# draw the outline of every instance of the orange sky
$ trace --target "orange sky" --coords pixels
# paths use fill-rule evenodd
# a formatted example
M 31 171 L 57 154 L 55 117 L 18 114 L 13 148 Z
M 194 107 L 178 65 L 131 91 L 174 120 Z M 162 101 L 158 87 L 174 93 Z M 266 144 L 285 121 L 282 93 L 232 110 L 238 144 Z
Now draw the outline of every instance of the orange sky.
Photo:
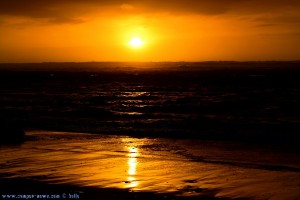
M 300 60 L 300 0 L 212 0 L 208 1 L 200 0 L 171 1 L 151 0 L 131 0 L 127 1 L 113 0 L 108 1 L 94 0 L 0 0 L 0 62 L 87 61 L 196 61 L 219 60 Z M 144 44 L 139 48 L 132 48 L 128 43 L 132 37 L 140 37 Z

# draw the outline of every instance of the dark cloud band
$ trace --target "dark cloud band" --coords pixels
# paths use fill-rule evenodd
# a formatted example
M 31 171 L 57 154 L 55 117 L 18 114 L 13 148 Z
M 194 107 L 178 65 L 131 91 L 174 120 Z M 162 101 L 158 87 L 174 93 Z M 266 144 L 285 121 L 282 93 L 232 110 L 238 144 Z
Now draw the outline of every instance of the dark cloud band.
M 87 13 L 101 10 L 101 8 L 108 6 L 120 6 L 123 4 L 131 5 L 138 8 L 142 7 L 143 12 L 159 12 L 182 13 L 193 13 L 205 15 L 218 15 L 226 13 L 234 13 L 245 14 L 271 12 L 279 12 L 282 10 L 290 9 L 292 10 L 299 9 L 300 5 L 300 1 L 298 0 L 234 0 L 187 0 L 130 0 L 126 1 L 116 0 L 58 0 L 43 0 L 39 1 L 35 0 L 0 0 L 0 15 L 25 16 L 35 18 L 48 18 L 53 20 L 51 21 L 68 21 L 68 20 L 72 21 L 84 13 Z M 131 11 L 135 13 L 139 11 Z

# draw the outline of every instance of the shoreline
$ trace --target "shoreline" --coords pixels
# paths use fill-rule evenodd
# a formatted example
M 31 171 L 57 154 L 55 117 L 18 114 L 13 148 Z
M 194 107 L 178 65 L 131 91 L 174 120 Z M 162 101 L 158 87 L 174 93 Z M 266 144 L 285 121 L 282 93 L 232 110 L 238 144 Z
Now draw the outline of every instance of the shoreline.
M 209 136 L 209 134 L 205 134 L 197 136 L 191 137 L 188 136 L 184 137 L 180 135 L 166 135 L 168 134 L 163 135 L 155 134 L 151 135 L 147 134 L 141 134 L 140 132 L 128 131 L 129 132 L 123 131 L 122 133 L 118 132 L 108 133 L 108 131 L 104 131 L 100 133 L 97 131 L 91 131 L 85 132 L 84 130 L 80 130 L 76 131 L 77 130 L 61 129 L 37 129 L 31 128 L 29 129 L 24 129 L 25 134 L 24 141 L 28 140 L 32 137 L 32 133 L 36 132 L 51 133 L 57 133 L 76 134 L 93 136 L 98 137 L 96 136 L 113 137 L 130 137 L 138 139 L 157 139 L 174 140 L 185 141 L 194 140 L 201 143 L 209 143 L 228 144 L 236 146 L 246 146 L 249 148 L 264 148 L 282 152 L 289 152 L 300 153 L 300 147 L 297 142 L 298 135 L 290 141 L 275 139 L 269 140 L 268 141 L 266 137 L 264 140 L 258 138 L 258 135 L 250 140 L 247 140 L 250 136 L 243 138 L 241 136 L 237 138 L 230 137 L 228 140 L 222 137 L 217 137 Z

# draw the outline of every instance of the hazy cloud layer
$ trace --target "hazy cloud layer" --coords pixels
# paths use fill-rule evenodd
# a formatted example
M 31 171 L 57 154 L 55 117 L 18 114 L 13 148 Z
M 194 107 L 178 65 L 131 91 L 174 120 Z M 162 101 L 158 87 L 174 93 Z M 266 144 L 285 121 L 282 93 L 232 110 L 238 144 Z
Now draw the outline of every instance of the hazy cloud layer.
M 0 15 L 19 16 L 25 16 L 35 18 L 48 18 L 53 22 L 68 21 L 72 22 L 83 14 L 96 11 L 100 12 L 108 6 L 122 7 L 122 5 L 127 5 L 128 8 L 137 8 L 135 9 L 128 9 L 132 12 L 167 12 L 176 14 L 185 13 L 193 13 L 205 15 L 219 15 L 227 13 L 245 14 L 270 13 L 278 13 L 290 11 L 297 11 L 300 7 L 300 0 L 196 0 L 130 0 L 126 1 L 120 0 L 43 0 L 0 0 Z

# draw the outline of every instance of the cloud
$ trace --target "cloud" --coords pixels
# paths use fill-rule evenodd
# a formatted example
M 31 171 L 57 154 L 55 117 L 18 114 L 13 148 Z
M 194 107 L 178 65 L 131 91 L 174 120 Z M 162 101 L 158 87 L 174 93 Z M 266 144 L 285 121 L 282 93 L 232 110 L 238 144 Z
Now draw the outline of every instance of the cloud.
M 176 14 L 185 14 L 187 13 L 205 15 L 214 15 L 231 14 L 248 15 L 260 13 L 277 13 L 284 12 L 288 10 L 299 10 L 300 6 L 300 0 L 218 0 L 160 0 L 130 0 L 126 1 L 120 0 L 38 0 L 0 0 L 0 15 L 13 16 L 24 16 L 34 18 L 45 18 L 54 23 L 65 22 L 72 23 L 80 21 L 80 17 L 85 14 L 95 12 L 100 12 L 100 13 L 109 7 L 119 8 L 124 11 L 133 13 L 138 12 L 148 13 L 159 12 L 164 12 Z M 116 13 L 120 13 L 117 10 Z
M 72 3 L 64 4 L 63 1 L 59 2 L 54 0 L 53 2 L 48 0 L 38 1 L 30 0 L 26 1 L 20 0 L 4 0 L 0 2 L 0 15 L 5 16 L 16 16 L 27 17 L 37 19 L 48 19 L 49 22 L 54 23 L 77 23 L 80 21 L 80 17 L 82 13 L 85 9 L 78 9 L 77 5 Z

